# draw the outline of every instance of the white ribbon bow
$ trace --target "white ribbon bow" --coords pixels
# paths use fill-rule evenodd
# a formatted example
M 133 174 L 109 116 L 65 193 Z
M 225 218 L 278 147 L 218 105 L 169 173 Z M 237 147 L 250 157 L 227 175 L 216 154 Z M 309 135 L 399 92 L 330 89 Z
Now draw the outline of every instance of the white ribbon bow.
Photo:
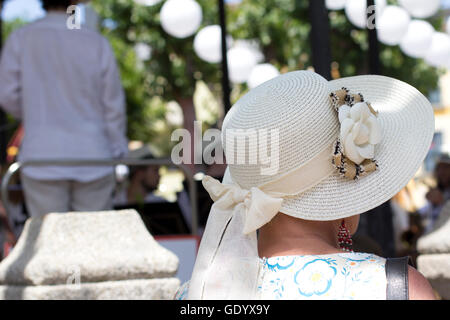
M 289 196 L 297 195 L 311 188 L 334 172 L 331 160 L 333 146 L 330 145 L 308 162 L 276 179 L 257 187 L 253 187 L 248 190 L 242 188 L 235 183 L 229 184 L 222 183 L 206 175 L 202 182 L 214 203 L 211 209 L 199 249 L 192 276 L 189 284 L 188 299 L 257 299 L 257 285 L 261 264 L 258 252 L 256 231 L 271 220 L 281 210 L 283 199 Z
M 281 207 L 283 199 L 274 197 L 260 190 L 259 188 L 253 187 L 249 190 L 242 189 L 241 187 L 236 184 L 223 184 L 212 177 L 206 176 L 202 182 L 204 187 L 218 207 L 225 209 L 235 205 L 239 203 L 243 203 L 246 211 L 245 214 L 245 221 L 243 231 L 244 234 L 248 234 L 258 229 L 270 221 L 279 211 Z

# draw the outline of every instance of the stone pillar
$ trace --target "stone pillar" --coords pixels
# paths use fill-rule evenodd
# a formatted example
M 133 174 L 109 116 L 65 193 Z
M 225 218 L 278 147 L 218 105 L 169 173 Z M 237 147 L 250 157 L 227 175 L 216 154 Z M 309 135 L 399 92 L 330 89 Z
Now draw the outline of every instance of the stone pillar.
M 448 300 L 450 299 L 450 201 L 448 201 L 442 210 L 439 218 L 432 232 L 420 238 L 417 244 L 417 248 L 420 254 L 417 260 L 418 269 L 429 281 L 432 286 L 443 299 Z
M 0 299 L 172 299 L 180 284 L 179 280 L 174 277 L 178 268 L 178 259 L 173 253 L 159 245 L 149 233 L 137 212 L 133 210 L 122 211 L 54 213 L 40 218 L 30 218 L 27 222 L 18 243 L 12 251 L 0 264 Z

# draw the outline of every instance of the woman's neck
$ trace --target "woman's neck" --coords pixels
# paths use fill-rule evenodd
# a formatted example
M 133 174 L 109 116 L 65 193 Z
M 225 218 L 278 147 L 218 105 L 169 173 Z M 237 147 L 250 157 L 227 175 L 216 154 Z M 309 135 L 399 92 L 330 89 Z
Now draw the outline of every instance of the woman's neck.
M 259 230 L 258 239 L 258 251 L 260 257 L 268 257 L 291 255 L 329 254 L 342 252 L 338 245 L 337 240 L 338 224 L 334 221 L 308 221 L 292 217 L 279 213 L 267 224 Z

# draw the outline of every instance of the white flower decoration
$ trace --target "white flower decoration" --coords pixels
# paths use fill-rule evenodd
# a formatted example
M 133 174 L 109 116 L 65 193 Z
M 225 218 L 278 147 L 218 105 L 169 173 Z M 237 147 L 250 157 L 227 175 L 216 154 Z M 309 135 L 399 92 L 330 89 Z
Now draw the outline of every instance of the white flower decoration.
M 340 106 L 339 111 L 339 120 L 341 124 L 340 138 L 343 148 L 343 152 L 345 156 L 358 165 L 362 163 L 366 159 L 374 159 L 374 146 L 380 142 L 382 138 L 382 130 L 376 115 L 372 113 L 367 103 L 365 102 L 359 102 L 351 107 L 347 105 Z

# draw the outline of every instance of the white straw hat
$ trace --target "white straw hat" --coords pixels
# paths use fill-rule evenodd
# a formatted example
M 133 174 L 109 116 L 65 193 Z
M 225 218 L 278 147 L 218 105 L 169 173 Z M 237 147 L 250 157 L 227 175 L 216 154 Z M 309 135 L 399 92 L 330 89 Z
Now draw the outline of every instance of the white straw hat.
M 279 212 L 309 220 L 333 220 L 363 213 L 387 201 L 404 187 L 420 167 L 430 146 L 434 129 L 433 109 L 426 98 L 411 86 L 394 79 L 378 76 L 361 76 L 328 81 L 313 72 L 299 71 L 282 75 L 262 84 L 249 92 L 234 105 L 224 120 L 222 138 L 229 169 L 222 183 L 207 176 L 201 182 L 214 201 L 201 242 L 189 287 L 188 299 L 251 299 L 258 297 L 257 286 L 261 269 L 257 241 L 257 230 L 272 219 Z
M 222 140 L 226 155 L 231 151 L 226 149 L 230 139 L 226 133 L 229 129 L 279 130 L 279 142 L 269 140 L 268 150 L 278 147 L 278 169 L 273 175 L 261 174 L 261 169 L 269 167 L 267 163 L 243 164 L 235 164 L 227 158 L 229 171 L 224 179 L 224 183 L 233 181 L 244 189 L 260 186 L 287 175 L 296 168 L 308 163 L 325 150 L 329 150 L 329 167 L 333 167 L 332 161 L 333 145 L 339 137 L 340 125 L 338 114 L 330 102 L 330 94 L 345 87 L 352 93 L 361 93 L 366 101 L 378 112 L 378 120 L 383 134 L 381 141 L 375 146 L 374 157 L 377 161 L 378 169 L 356 180 L 347 179 L 334 170 L 312 187 L 294 196 L 284 197 L 280 212 L 296 217 L 309 220 L 333 220 L 363 213 L 384 203 L 401 190 L 415 174 L 421 165 L 430 147 L 434 130 L 434 118 L 432 106 L 426 98 L 415 88 L 401 81 L 387 77 L 372 75 L 358 76 L 329 81 L 314 72 L 304 71 L 296 71 L 279 76 L 250 91 L 234 105 L 224 120 Z M 246 155 L 246 160 L 258 156 L 258 148 L 246 146 L 233 146 L 235 154 Z M 315 172 L 314 163 L 310 171 Z

